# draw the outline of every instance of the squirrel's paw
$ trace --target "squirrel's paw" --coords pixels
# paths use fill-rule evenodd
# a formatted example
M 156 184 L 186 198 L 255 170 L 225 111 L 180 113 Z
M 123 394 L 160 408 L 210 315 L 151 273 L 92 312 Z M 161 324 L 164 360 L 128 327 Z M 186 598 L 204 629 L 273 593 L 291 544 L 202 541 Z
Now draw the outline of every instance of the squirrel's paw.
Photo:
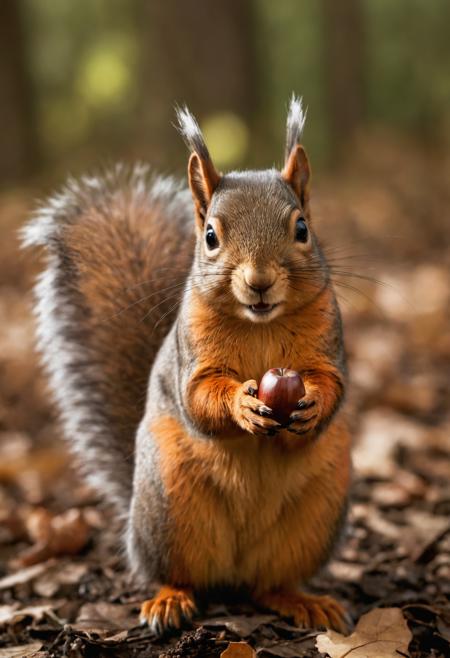
M 342 605 L 330 596 L 319 596 L 298 592 L 278 591 L 261 595 L 256 598 L 257 603 L 287 618 L 292 618 L 297 626 L 304 628 L 330 628 L 342 633 L 346 633 L 351 625 L 351 620 Z
M 234 406 L 234 420 L 242 429 L 252 434 L 270 436 L 275 434 L 282 426 L 270 416 L 273 414 L 271 409 L 256 397 L 257 389 L 258 391 L 256 380 L 248 380 L 239 387 L 235 395 Z
M 314 431 L 317 427 L 320 416 L 320 404 L 314 399 L 306 396 L 298 402 L 296 410 L 291 413 L 287 429 L 291 433 L 299 435 L 307 435 Z
M 161 635 L 170 628 L 180 628 L 183 620 L 190 622 L 197 610 L 191 589 L 173 588 L 169 586 L 164 586 L 158 592 L 154 598 L 144 601 L 141 606 L 140 617 L 141 624 L 147 624 L 156 635 Z

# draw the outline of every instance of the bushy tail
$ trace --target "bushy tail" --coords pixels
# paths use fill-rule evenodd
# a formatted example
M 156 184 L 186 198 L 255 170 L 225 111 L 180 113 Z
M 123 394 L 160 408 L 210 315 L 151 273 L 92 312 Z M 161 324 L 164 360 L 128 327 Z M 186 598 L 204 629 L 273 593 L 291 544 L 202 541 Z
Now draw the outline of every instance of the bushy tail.
M 149 176 L 144 166 L 128 172 L 120 167 L 101 178 L 84 178 L 79 181 L 70 180 L 64 189 L 39 210 L 23 231 L 24 245 L 41 245 L 46 248 L 47 265 L 36 286 L 36 309 L 39 346 L 66 433 L 90 482 L 124 514 L 128 509 L 132 483 L 135 431 L 143 414 L 149 372 L 156 353 L 174 318 L 193 253 L 193 215 L 189 193 L 173 180 Z

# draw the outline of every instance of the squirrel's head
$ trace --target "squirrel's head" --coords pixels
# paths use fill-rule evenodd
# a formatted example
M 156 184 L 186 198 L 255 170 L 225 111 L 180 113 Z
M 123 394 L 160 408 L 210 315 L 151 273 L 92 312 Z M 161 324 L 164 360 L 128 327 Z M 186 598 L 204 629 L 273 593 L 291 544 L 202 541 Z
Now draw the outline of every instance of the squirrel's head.
M 300 100 L 293 95 L 288 114 L 285 162 L 281 171 L 275 170 L 233 172 L 222 175 L 215 168 L 197 122 L 186 108 L 177 111 L 180 130 L 191 152 L 188 168 L 189 183 L 195 206 L 197 241 L 191 287 L 207 298 L 209 304 L 220 307 L 221 313 L 256 322 L 268 322 L 282 315 L 297 312 L 316 296 L 324 284 L 325 273 L 319 248 L 312 230 L 309 204 L 310 168 L 306 153 L 299 141 L 305 118 Z

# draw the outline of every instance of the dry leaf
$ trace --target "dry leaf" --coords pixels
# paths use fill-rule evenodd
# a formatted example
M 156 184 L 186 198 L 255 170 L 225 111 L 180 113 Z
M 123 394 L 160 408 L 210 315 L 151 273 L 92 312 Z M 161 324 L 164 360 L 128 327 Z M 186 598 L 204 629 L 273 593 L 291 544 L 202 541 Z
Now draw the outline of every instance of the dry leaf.
M 258 648 L 257 653 L 257 658 L 297 658 L 304 655 L 310 655 L 309 650 L 314 651 L 314 641 L 316 637 L 316 633 L 312 634 L 309 634 L 302 638 L 297 640 L 280 641 L 270 646 L 262 647 Z
M 42 646 L 42 642 L 36 642 L 25 645 L 18 645 L 13 647 L 5 648 L 0 648 L 0 658 L 32 658 L 40 650 Z
M 319 635 L 316 640 L 316 646 L 319 651 L 328 655 L 332 658 L 342 658 L 346 657 L 357 658 L 398 658 L 399 652 L 408 655 L 408 646 L 412 635 L 403 616 L 402 611 L 398 608 L 376 608 L 361 617 L 353 633 L 346 637 L 339 633 L 332 631 Z
M 5 578 L 0 579 L 0 590 L 4 589 L 8 589 L 28 582 L 39 576 L 49 569 L 54 564 L 53 560 L 48 562 L 35 565 L 4 577 Z
M 50 568 L 46 570 L 43 574 L 33 582 L 33 590 L 39 596 L 49 598 L 53 596 L 64 586 L 71 586 L 79 583 L 82 578 L 88 571 L 88 564 L 84 563 L 78 563 L 58 561 L 53 561 Z
M 70 626 L 75 630 L 98 634 L 100 637 L 104 637 L 117 634 L 118 631 L 128 630 L 134 627 L 138 624 L 138 620 L 136 608 L 135 604 L 115 604 L 101 601 L 96 603 L 87 603 L 83 605 L 79 612 L 76 622 Z
M 411 557 L 413 561 L 417 561 L 425 554 L 427 550 L 450 530 L 450 522 L 447 516 L 436 516 L 420 510 L 408 510 L 405 515 L 406 519 L 410 526 L 409 532 L 405 534 L 404 544 L 407 551 L 411 553 Z
M 59 604 L 59 601 L 51 605 L 46 605 L 30 606 L 19 609 L 19 604 L 15 603 L 8 605 L 0 606 L 0 626 L 10 624 L 14 624 L 28 617 L 30 617 L 33 621 L 38 622 L 42 620 L 46 615 L 50 615 L 54 612 L 55 604 Z
M 252 633 L 260 626 L 271 622 L 278 618 L 273 615 L 259 615 L 255 614 L 250 616 L 244 615 L 232 615 L 210 619 L 201 620 L 202 625 L 206 628 L 221 628 L 223 627 L 242 638 L 249 636 Z
M 359 581 L 364 573 L 366 566 L 360 563 L 354 563 L 335 560 L 328 565 L 328 570 L 332 575 L 336 579 L 353 583 Z
M 256 658 L 256 653 L 250 645 L 245 642 L 230 642 L 227 648 L 220 654 L 220 658 Z
M 26 526 L 30 538 L 35 544 L 24 551 L 13 563 L 18 566 L 29 566 L 46 560 L 50 558 L 65 555 L 76 555 L 83 549 L 89 538 L 89 527 L 80 510 L 72 509 L 60 515 L 52 516 L 45 508 L 36 508 L 29 516 L 26 521 Z
M 395 454 L 398 445 L 405 445 L 413 448 L 424 445 L 426 437 L 426 427 L 419 423 L 393 411 L 386 407 L 378 407 L 365 413 L 362 420 L 358 438 L 354 451 L 354 463 L 356 472 L 361 475 L 388 478 L 394 476 L 396 471 Z

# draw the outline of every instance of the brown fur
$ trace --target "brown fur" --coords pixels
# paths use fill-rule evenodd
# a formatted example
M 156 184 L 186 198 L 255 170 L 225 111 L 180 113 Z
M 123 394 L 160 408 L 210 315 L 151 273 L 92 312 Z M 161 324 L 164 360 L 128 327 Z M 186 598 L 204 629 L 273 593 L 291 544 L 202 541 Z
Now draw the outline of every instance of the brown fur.
M 155 632 L 160 632 L 165 627 L 180 628 L 183 619 L 191 619 L 196 610 L 195 603 L 191 589 L 174 588 L 169 586 L 163 586 L 152 599 L 147 600 L 142 604 L 140 616 L 141 622 L 153 623 L 155 619 L 161 624 L 161 628 L 154 628 Z
M 312 396 L 316 399 L 317 428 L 330 418 L 342 395 L 343 375 L 336 366 L 328 360 L 324 352 L 323 337 L 333 336 L 331 315 L 324 311 L 331 303 L 331 290 L 327 288 L 308 305 L 307 312 L 302 308 L 302 316 L 296 314 L 270 324 L 243 329 L 237 321 L 226 323 L 221 315 L 215 313 L 198 297 L 194 296 L 191 311 L 192 347 L 198 358 L 198 366 L 190 382 L 189 397 L 191 412 L 198 425 L 208 432 L 229 433 L 236 429 L 230 422 L 234 414 L 234 395 L 239 387 L 238 382 L 259 381 L 270 367 L 287 367 L 298 371 L 302 374 L 307 396 Z M 296 444 L 292 434 L 283 432 L 278 439 L 289 445 Z M 203 349 L 206 343 L 209 350 Z
M 106 214 L 94 208 L 85 212 L 84 221 L 71 226 L 67 231 L 66 245 L 78 279 L 77 284 L 83 300 L 83 306 L 90 311 L 86 321 L 88 332 L 87 341 L 104 374 L 105 401 L 114 420 L 114 427 L 131 436 L 142 417 L 149 370 L 136 365 L 140 363 L 151 364 L 171 324 L 177 307 L 176 300 L 181 298 L 183 288 L 178 286 L 184 282 L 192 258 L 187 249 L 178 249 L 169 225 L 167 231 L 162 217 L 158 217 L 158 210 L 117 202 Z M 162 241 L 167 241 L 164 249 L 159 252 L 151 247 L 156 226 Z M 128 455 L 132 455 L 134 439 Z M 109 338 L 114 333 L 114 342 Z M 122 220 L 115 220 L 115 215 Z
M 176 314 L 186 278 L 191 265 L 194 236 L 193 207 L 186 190 L 173 180 L 153 177 L 145 166 L 129 170 L 117 167 L 100 178 L 85 177 L 78 181 L 69 180 L 63 189 L 39 209 L 23 233 L 25 244 L 46 247 L 47 267 L 36 288 L 39 341 L 55 399 L 61 412 L 65 431 L 79 457 L 84 473 L 109 503 L 114 503 L 121 515 L 128 516 L 134 467 L 135 432 L 145 410 L 145 394 L 151 365 Z
M 348 625 L 346 622 L 346 613 L 342 606 L 330 596 L 317 596 L 288 590 L 281 591 L 269 592 L 257 597 L 257 602 L 262 606 L 277 612 L 284 617 L 292 618 L 295 624 L 305 628 L 332 627 L 344 634 L 348 629 Z
M 195 607 L 193 591 L 218 586 L 250 588 L 257 602 L 291 616 L 300 624 L 328 624 L 341 629 L 343 612 L 336 603 L 292 592 L 293 583 L 305 581 L 326 561 L 336 540 L 344 516 L 350 477 L 350 439 L 342 403 L 346 379 L 340 319 L 325 260 L 311 226 L 309 207 L 309 165 L 303 148 L 296 144 L 304 119 L 299 101 L 293 98 L 288 120 L 288 148 L 284 171 L 217 173 L 196 122 L 187 110 L 179 110 L 181 129 L 192 152 L 188 172 L 194 206 L 174 181 L 154 179 L 150 185 L 139 172 L 125 185 L 117 177 L 73 183 L 31 224 L 29 243 L 47 245 L 50 257 L 45 280 L 39 289 L 42 345 L 47 352 L 53 386 L 69 433 L 96 485 L 115 501 L 127 519 L 127 544 L 130 566 L 147 582 L 158 580 L 166 584 L 155 598 L 142 604 L 142 617 L 159 632 L 192 616 Z M 301 372 L 306 391 L 288 425 L 281 427 L 255 393 L 264 371 L 274 367 L 288 367 Z M 193 208 L 197 219 L 195 253 L 193 257 Z M 144 398 L 149 374 L 145 414 Z
M 192 440 L 178 422 L 169 417 L 152 422 L 150 430 L 157 440 L 161 455 L 162 476 L 169 500 L 171 582 L 203 588 L 224 583 L 237 586 L 245 584 L 260 592 L 307 580 L 327 558 L 345 505 L 350 474 L 348 450 L 350 440 L 343 418 L 336 419 L 318 442 L 311 442 L 294 452 L 284 450 L 278 441 L 249 435 L 218 442 Z

